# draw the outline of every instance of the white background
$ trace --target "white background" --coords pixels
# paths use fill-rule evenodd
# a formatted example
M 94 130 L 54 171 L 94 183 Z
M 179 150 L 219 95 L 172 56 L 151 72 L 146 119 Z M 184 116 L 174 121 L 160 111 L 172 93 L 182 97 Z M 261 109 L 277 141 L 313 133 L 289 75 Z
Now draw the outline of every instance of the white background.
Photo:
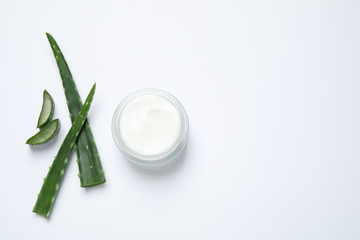
M 105 1 L 2 1 L 0 5 L 0 102 L 1 106 L 0 213 L 0 239 L 224 239 L 360 239 L 360 0 L 301 1 L 222 0 L 144 1 L 137 0 Z M 147 172 L 130 165 L 115 146 L 111 134 L 111 117 L 118 103 L 130 92 L 147 87 L 159 88 L 174 94 L 185 105 L 190 121 L 190 139 L 185 157 L 175 167 L 163 172 Z M 107 178 L 105 185 L 88 189 L 80 188 L 75 154 L 73 153 L 51 216 L 48 220 L 31 212 L 50 164 L 71 125 L 59 73 L 44 32 L 50 32 L 59 43 L 71 69 L 81 96 L 85 98 L 93 83 L 97 82 L 97 90 L 89 118 Z M 51 143 L 37 147 L 30 147 L 24 143 L 35 131 L 44 88 L 48 90 L 55 100 L 55 117 L 61 120 L 61 131 Z

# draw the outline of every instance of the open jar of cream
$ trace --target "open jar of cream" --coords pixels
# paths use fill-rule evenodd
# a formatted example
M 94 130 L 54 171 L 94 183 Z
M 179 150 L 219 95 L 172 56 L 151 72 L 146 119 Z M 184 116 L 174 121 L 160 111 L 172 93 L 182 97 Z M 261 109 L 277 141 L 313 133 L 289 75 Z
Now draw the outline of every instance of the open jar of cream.
M 130 162 L 138 166 L 146 168 L 159 168 L 167 165 L 175 161 L 183 151 L 187 143 L 189 127 L 188 118 L 185 110 L 179 101 L 172 95 L 162 90 L 156 89 L 143 89 L 130 94 L 123 100 L 119 104 L 114 113 L 112 121 L 112 132 L 113 138 L 117 146 L 120 150 Z

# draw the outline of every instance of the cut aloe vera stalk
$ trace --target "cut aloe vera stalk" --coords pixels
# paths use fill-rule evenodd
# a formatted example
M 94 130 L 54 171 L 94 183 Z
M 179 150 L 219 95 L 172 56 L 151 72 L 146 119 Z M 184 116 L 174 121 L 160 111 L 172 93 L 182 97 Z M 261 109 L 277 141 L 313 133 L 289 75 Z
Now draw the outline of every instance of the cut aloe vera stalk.
M 106 180 L 95 141 L 88 121 L 86 121 L 80 133 L 75 147 L 77 152 L 79 172 L 80 183 L 81 187 L 90 187 L 105 183 Z M 60 48 L 54 38 L 49 33 L 45 33 L 49 42 L 53 52 L 60 73 L 70 115 L 71 121 L 74 122 L 82 106 L 82 102 L 70 70 Z
M 44 89 L 43 96 L 43 102 L 42 107 L 38 120 L 37 127 L 40 128 L 41 128 L 47 124 L 51 119 L 53 115 L 54 109 L 54 102 L 52 98 L 49 93 L 45 90 Z
M 47 124 L 37 133 L 33 136 L 28 139 L 26 143 L 26 144 L 33 145 L 37 145 L 48 142 L 50 140 L 58 133 L 60 126 L 59 121 L 60 120 L 56 119 Z
M 41 189 L 34 207 L 33 212 L 46 217 L 49 217 L 51 211 L 65 171 L 69 158 L 70 154 L 72 150 L 85 121 L 89 111 L 95 92 L 96 84 L 94 84 L 84 104 L 76 118 L 72 126 L 66 136 L 53 162 L 45 179 Z

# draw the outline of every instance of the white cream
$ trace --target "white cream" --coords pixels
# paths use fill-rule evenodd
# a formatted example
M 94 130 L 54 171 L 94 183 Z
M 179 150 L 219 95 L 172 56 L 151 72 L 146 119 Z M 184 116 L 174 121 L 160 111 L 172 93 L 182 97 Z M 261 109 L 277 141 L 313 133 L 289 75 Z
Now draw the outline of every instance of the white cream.
M 149 93 L 140 95 L 130 100 L 123 109 L 120 119 L 120 134 L 125 145 L 133 152 L 140 155 L 149 156 L 154 156 L 163 154 L 171 150 L 176 143 L 179 137 L 181 125 L 180 126 L 181 117 L 178 109 L 167 99 L 159 95 Z

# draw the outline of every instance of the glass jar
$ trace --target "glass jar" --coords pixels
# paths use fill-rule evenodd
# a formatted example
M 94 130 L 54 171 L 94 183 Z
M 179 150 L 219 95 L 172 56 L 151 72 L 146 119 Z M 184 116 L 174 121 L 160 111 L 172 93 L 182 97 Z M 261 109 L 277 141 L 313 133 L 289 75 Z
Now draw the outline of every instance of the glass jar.
M 184 150 L 188 140 L 189 123 L 186 111 L 180 102 L 173 96 L 169 93 L 165 91 L 157 89 L 143 89 L 131 93 L 120 102 L 113 115 L 112 124 L 112 135 L 115 143 L 120 150 L 129 161 L 133 164 L 140 167 L 151 169 L 161 168 L 165 166 L 169 165 L 179 158 L 179 157 Z M 138 100 L 142 97 L 146 99 L 147 96 L 158 98 L 165 104 L 169 104 L 177 111 L 178 121 L 177 121 L 179 129 L 176 130 L 178 133 L 170 145 L 163 151 L 156 154 L 148 154 L 138 151 L 130 146 L 127 142 L 124 129 L 124 128 L 120 126 L 124 126 L 123 122 L 128 118 L 124 115 L 129 114 L 127 107 L 131 107 L 134 101 Z M 146 102 L 142 105 L 151 105 L 151 102 Z M 139 120 L 135 120 L 135 122 Z

